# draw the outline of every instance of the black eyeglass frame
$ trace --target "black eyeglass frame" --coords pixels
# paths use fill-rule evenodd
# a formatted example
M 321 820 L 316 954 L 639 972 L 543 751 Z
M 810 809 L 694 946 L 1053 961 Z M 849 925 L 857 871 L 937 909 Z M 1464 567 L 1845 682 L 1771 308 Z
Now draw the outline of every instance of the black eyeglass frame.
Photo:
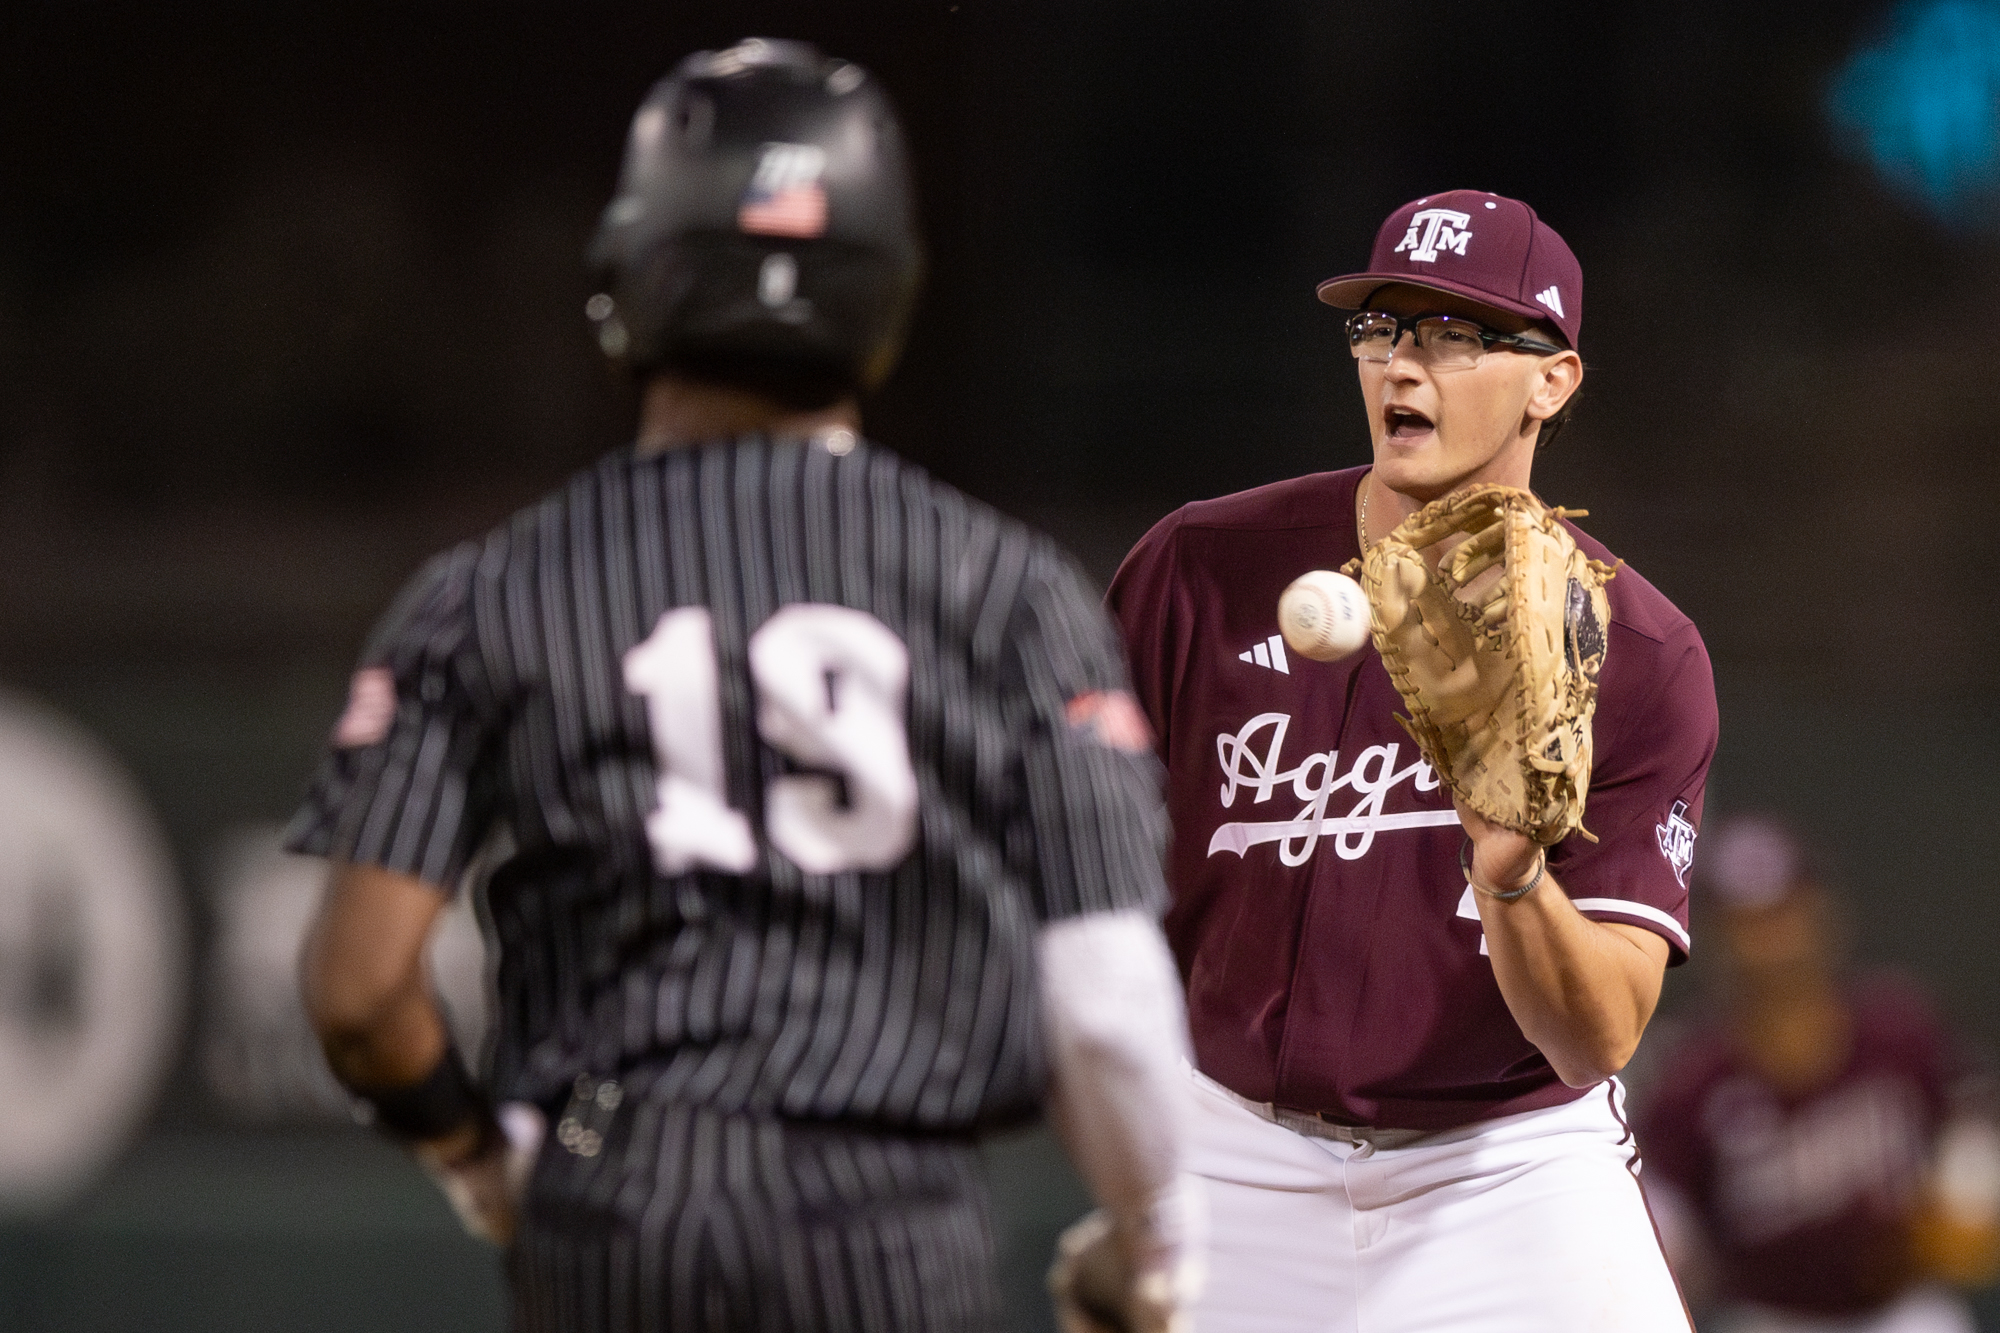
M 1524 334 L 1504 334 L 1492 332 L 1472 319 L 1437 312 L 1421 313 L 1410 316 L 1397 316 L 1385 311 L 1363 310 L 1349 317 L 1345 325 L 1351 351 L 1357 360 L 1362 359 L 1358 350 L 1356 324 L 1364 318 L 1392 320 L 1394 328 L 1391 344 L 1391 355 L 1407 331 L 1414 341 L 1418 341 L 1416 325 L 1431 320 L 1445 321 L 1448 325 L 1471 331 L 1480 339 L 1482 355 L 1496 346 L 1541 355 L 1556 355 L 1570 350 Z

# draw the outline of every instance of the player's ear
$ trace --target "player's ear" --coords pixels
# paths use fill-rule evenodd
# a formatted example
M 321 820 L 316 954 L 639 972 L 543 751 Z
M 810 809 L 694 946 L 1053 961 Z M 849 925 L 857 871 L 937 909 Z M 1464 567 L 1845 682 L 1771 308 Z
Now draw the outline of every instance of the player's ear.
M 1584 368 L 1579 356 L 1573 351 L 1566 350 L 1559 354 L 1544 358 L 1537 371 L 1526 410 L 1527 417 L 1536 422 L 1545 421 L 1556 415 L 1580 387 Z

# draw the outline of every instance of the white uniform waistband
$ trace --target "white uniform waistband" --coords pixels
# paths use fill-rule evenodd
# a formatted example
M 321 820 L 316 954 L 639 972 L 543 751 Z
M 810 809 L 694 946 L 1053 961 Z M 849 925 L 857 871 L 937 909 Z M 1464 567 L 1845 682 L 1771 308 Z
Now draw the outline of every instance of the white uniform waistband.
M 1343 1125 L 1324 1119 L 1313 1113 L 1256 1101 L 1246 1098 L 1195 1069 L 1189 1069 L 1192 1077 L 1259 1117 L 1299 1134 L 1383 1150 L 1390 1150 L 1411 1146 L 1431 1136 L 1438 1131 Z

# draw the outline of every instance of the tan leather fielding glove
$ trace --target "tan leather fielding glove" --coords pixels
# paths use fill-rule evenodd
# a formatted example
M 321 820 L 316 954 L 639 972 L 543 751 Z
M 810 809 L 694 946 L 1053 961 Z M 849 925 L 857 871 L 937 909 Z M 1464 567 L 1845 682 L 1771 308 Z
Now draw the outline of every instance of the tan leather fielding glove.
M 1581 827 L 1591 768 L 1591 723 L 1608 642 L 1609 612 L 1604 586 L 1615 570 L 1583 554 L 1560 519 L 1585 512 L 1550 508 L 1528 491 L 1488 483 L 1451 494 L 1418 510 L 1365 553 L 1359 568 L 1371 606 L 1371 632 L 1386 669 L 1411 713 L 1399 719 L 1443 781 L 1466 805 L 1492 821 L 1550 846 Z

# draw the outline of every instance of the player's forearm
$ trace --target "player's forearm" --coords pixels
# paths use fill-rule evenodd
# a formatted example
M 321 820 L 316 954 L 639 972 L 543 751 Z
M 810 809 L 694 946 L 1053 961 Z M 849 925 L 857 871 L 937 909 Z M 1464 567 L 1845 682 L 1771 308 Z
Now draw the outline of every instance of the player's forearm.
M 1524 898 L 1508 904 L 1480 892 L 1480 918 L 1499 989 L 1521 1030 L 1569 1087 L 1587 1087 L 1627 1067 L 1657 1003 L 1666 960 L 1664 941 L 1633 929 L 1591 921 L 1575 909 L 1552 875 L 1543 875 L 1541 884 Z
M 1594 922 L 1580 915 L 1547 867 L 1545 852 L 1522 834 L 1489 821 L 1456 802 L 1470 845 L 1469 879 L 1473 887 L 1496 980 L 1516 1022 L 1567 1085 L 1585 1087 L 1616 1074 L 1629 1061 L 1657 1002 L 1669 950 L 1661 936 L 1637 927 Z
M 1137 912 L 1095 914 L 1044 927 L 1038 945 L 1051 1070 L 1050 1122 L 1094 1196 L 1135 1244 L 1176 1248 L 1186 1243 L 1182 1201 L 1176 1197 L 1183 1167 L 1189 1085 L 1180 1066 L 1187 1049 L 1177 975 L 1156 924 Z
M 351 1088 L 388 1088 L 418 1083 L 435 1069 L 449 1042 L 446 1027 L 431 995 L 422 954 L 430 926 L 444 900 L 441 892 L 412 878 L 372 867 L 336 864 L 319 918 L 307 940 L 302 963 L 302 999 L 335 1077 Z
M 1545 875 L 1541 884 L 1527 896 L 1510 904 L 1481 894 L 1480 911 L 1496 979 L 1516 1021 L 1568 1085 L 1585 1087 L 1617 1073 L 1631 1059 L 1658 998 L 1660 966 L 1618 928 L 1591 921 L 1578 913 L 1553 877 Z
M 448 1036 L 441 1016 L 428 994 L 421 989 L 386 1000 L 368 1015 L 330 1015 L 324 1012 L 314 1014 L 314 1025 L 330 1067 L 338 1080 L 350 1088 L 396 1087 L 421 1081 L 445 1054 Z

